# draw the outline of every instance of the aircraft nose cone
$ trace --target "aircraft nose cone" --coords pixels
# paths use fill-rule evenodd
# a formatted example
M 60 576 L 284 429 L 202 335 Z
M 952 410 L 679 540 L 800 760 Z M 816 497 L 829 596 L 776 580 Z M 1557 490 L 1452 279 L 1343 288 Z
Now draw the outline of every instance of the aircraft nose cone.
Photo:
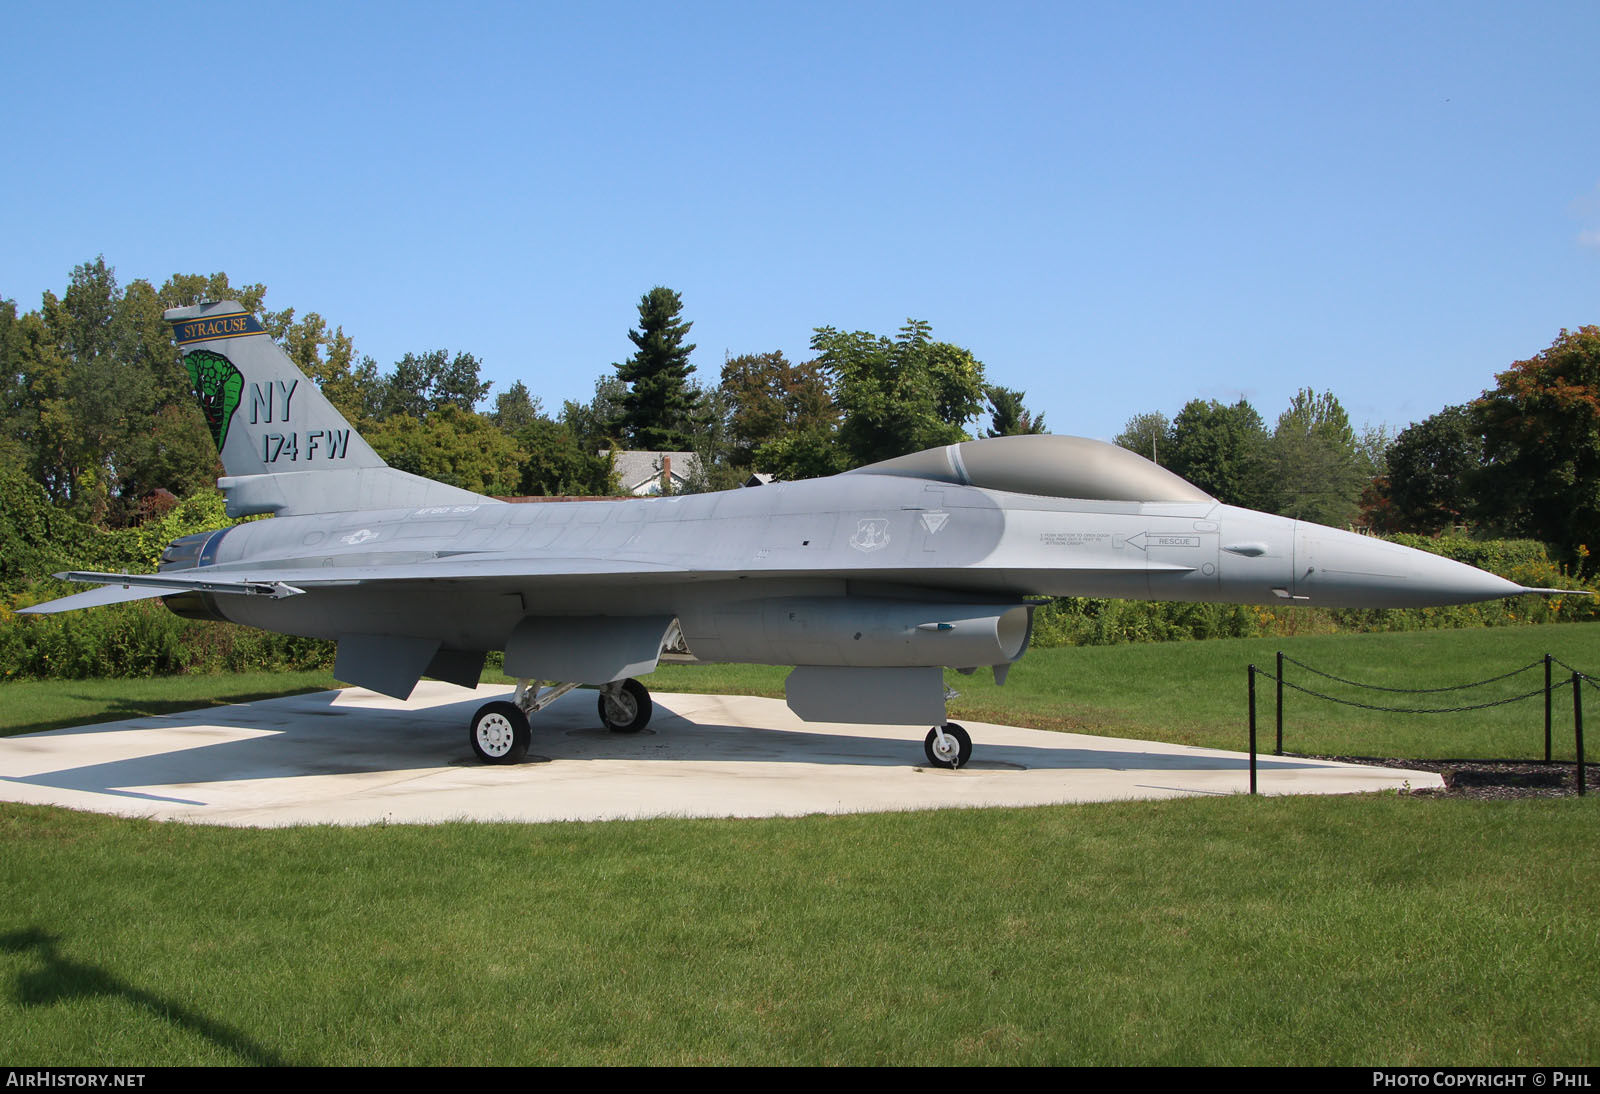
M 1295 540 L 1296 594 L 1307 596 L 1311 604 L 1333 607 L 1423 607 L 1490 600 L 1519 593 L 1522 586 L 1460 562 L 1374 538 L 1301 521 L 1296 523 Z

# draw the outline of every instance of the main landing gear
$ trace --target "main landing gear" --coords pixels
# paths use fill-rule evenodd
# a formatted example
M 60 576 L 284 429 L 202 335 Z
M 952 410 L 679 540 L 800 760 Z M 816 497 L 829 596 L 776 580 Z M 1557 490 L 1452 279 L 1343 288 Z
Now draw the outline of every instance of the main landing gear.
M 643 729 L 649 722 L 653 713 L 653 703 L 646 688 L 636 679 L 631 678 L 601 687 L 598 703 L 598 713 L 603 725 L 613 733 L 634 734 Z
M 963 727 L 954 722 L 930 730 L 925 740 L 925 754 L 931 766 L 949 769 L 956 769 L 964 766 L 970 761 L 973 749 L 971 737 Z
M 475 711 L 467 732 L 473 752 L 484 764 L 516 764 L 526 758 L 531 742 L 530 717 L 579 685 L 567 682 L 543 689 L 526 680 L 520 681 L 512 699 L 489 702 Z M 601 686 L 596 709 L 601 723 L 613 733 L 636 734 L 646 727 L 653 715 L 653 704 L 646 686 L 631 678 Z M 949 723 L 929 730 L 923 746 L 929 766 L 956 770 L 969 764 L 973 750 L 971 737 L 960 724 Z
M 500 700 L 483 705 L 474 713 L 468 728 L 469 743 L 478 759 L 487 764 L 514 764 L 525 758 L 531 742 L 530 717 L 579 685 L 575 683 L 561 683 L 542 689 L 530 681 L 521 679 L 510 701 Z M 653 714 L 653 705 L 647 689 L 638 680 L 631 678 L 601 686 L 598 706 L 600 721 L 611 732 L 633 734 L 645 728 Z

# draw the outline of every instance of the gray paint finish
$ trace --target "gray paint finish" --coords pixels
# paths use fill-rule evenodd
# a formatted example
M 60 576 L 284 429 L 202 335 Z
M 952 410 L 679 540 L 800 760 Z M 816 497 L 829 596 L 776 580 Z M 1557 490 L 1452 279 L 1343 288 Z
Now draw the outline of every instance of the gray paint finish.
M 838 669 L 796 677 L 797 711 L 828 720 L 926 722 L 944 717 L 939 668 L 1007 667 L 1021 655 L 1028 627 L 1027 597 L 1075 595 L 1348 607 L 1406 607 L 1490 599 L 1525 591 L 1511 582 L 1446 559 L 1346 532 L 1227 506 L 1132 452 L 1089 439 L 1046 435 L 970 441 L 891 460 L 826 479 L 661 499 L 510 505 L 389 469 L 238 305 L 226 302 L 167 313 L 189 365 L 211 370 L 203 404 L 221 447 L 230 512 L 271 512 L 274 517 L 172 544 L 159 575 L 73 574 L 108 588 L 28 610 L 46 612 L 163 594 L 174 608 L 276 631 L 338 639 L 341 677 L 404 696 L 423 672 L 466 683 L 485 650 L 506 650 L 508 669 L 531 678 L 604 684 L 649 671 L 680 625 L 675 656 Z

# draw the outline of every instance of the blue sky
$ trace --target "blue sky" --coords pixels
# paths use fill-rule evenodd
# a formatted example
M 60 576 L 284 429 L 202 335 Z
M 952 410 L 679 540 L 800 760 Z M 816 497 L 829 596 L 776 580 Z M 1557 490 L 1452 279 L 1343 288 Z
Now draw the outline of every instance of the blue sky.
M 1 5 L 9 42 L 0 82 L 8 166 L 0 175 L 0 294 L 30 309 L 77 264 L 103 253 L 123 280 L 218 270 L 269 286 L 268 306 L 318 311 L 386 367 L 405 352 L 443 347 L 477 354 L 497 392 L 520 378 L 554 410 L 627 355 L 639 295 L 661 283 L 682 293 L 701 378 L 715 381 L 725 354 L 779 349 L 800 360 L 817 325 L 891 333 L 910 316 L 983 359 L 993 381 L 1024 389 L 1053 431 L 1109 438 L 1141 410 L 1176 411 L 1188 398 L 1250 399 L 1270 424 L 1299 386 L 1334 390 L 1357 423 L 1403 425 L 1478 394 L 1499 370 L 1548 346 L 1559 330 L 1600 321 L 1600 4 L 934 4 L 275 4 L 22 4 Z

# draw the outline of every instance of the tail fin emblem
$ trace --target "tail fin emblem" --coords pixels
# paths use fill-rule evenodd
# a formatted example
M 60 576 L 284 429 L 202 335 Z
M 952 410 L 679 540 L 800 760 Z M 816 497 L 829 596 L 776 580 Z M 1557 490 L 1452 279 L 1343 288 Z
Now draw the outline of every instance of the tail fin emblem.
M 232 419 L 242 400 L 244 376 L 225 356 L 208 350 L 195 350 L 185 355 L 183 362 L 191 379 L 191 383 L 219 452 L 223 448 Z

